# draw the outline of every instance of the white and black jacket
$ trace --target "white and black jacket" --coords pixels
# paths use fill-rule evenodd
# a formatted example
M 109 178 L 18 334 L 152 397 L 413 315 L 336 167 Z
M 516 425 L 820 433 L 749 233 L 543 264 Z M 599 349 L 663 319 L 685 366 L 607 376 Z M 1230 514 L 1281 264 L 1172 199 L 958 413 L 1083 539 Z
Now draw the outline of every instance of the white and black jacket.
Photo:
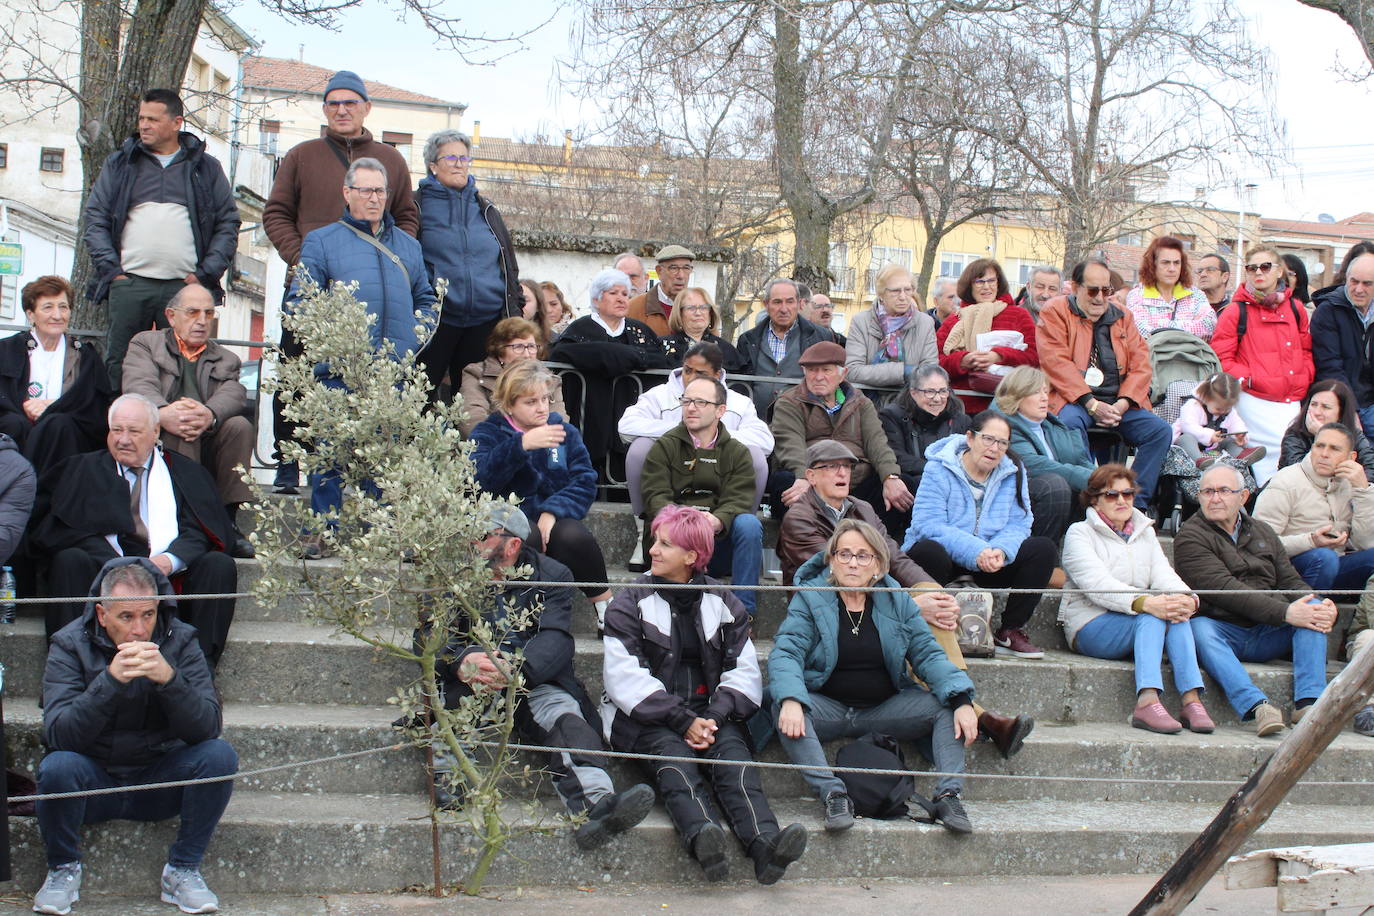
M 604 623 L 604 688 L 602 715 L 604 735 L 615 749 L 631 749 L 642 726 L 659 725 L 683 734 L 696 716 L 685 699 L 676 696 L 669 687 L 675 680 L 682 649 L 674 640 L 670 604 L 656 591 L 647 572 L 622 590 L 608 607 Z M 701 640 L 703 677 L 711 697 L 704 717 L 722 724 L 729 719 L 742 722 L 758 710 L 762 699 L 761 667 L 750 635 L 751 621 L 740 601 L 716 580 L 697 573 L 692 583 L 714 587 L 702 592 L 697 617 L 698 634 Z

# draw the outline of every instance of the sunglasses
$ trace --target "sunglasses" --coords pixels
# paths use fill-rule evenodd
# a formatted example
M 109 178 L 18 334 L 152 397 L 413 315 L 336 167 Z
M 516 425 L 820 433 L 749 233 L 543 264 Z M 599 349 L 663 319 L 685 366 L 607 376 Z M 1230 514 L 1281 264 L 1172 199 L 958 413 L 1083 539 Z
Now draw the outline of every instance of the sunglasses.
M 1129 500 L 1133 500 L 1139 490 L 1132 488 L 1128 489 L 1120 490 L 1113 489 L 1101 491 L 1098 496 L 1110 501 Z
M 1248 273 L 1267 273 L 1273 270 L 1277 265 L 1273 262 L 1266 261 L 1258 264 L 1248 264 L 1244 265 L 1244 270 Z

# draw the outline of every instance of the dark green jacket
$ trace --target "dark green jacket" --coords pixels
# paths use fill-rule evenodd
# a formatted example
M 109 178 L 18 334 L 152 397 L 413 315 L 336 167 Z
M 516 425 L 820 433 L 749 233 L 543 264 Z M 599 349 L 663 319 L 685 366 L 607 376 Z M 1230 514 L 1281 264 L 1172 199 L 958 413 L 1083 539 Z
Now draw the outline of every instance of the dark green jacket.
M 680 424 L 659 438 L 646 456 L 641 476 L 641 493 L 647 520 L 651 520 L 663 506 L 673 503 L 700 509 L 711 513 L 721 521 L 725 531 L 729 531 L 735 516 L 752 512 L 756 488 L 754 468 L 748 448 L 732 438 L 723 424 L 718 426 L 719 436 L 713 449 L 698 449 L 693 445 L 691 434 Z

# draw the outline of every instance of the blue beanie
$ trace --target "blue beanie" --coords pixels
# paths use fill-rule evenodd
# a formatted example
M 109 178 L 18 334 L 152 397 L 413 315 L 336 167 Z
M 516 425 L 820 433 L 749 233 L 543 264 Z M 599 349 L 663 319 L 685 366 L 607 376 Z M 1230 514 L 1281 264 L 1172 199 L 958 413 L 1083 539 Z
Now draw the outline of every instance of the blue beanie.
M 326 99 L 331 91 L 339 89 L 350 90 L 356 93 L 365 101 L 370 101 L 363 81 L 355 72 L 345 70 L 336 72 L 331 78 L 325 88 L 324 95 Z

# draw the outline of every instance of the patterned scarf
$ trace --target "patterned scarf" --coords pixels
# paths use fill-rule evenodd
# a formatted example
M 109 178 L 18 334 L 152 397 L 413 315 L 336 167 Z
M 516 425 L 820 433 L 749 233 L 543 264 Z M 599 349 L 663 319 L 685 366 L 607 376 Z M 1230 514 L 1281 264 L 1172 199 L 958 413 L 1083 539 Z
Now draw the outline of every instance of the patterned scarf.
M 879 350 L 875 355 L 873 362 L 903 361 L 901 350 L 901 333 L 916 312 L 914 305 L 903 315 L 889 315 L 880 302 L 875 307 L 877 317 L 883 329 L 884 337 Z

